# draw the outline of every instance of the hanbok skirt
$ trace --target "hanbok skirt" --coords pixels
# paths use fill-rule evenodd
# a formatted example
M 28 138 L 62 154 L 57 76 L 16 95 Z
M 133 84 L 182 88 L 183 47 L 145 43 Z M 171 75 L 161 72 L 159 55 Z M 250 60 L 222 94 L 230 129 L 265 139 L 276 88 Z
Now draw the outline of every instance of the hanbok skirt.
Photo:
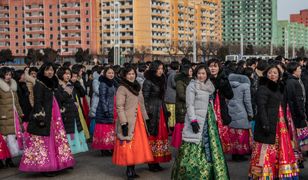
M 184 123 L 176 123 L 172 136 L 171 146 L 172 146 L 177 149 L 179 149 L 182 143 L 182 132 L 184 127 Z
M 0 135 L 0 160 L 4 160 L 8 158 L 11 158 L 11 155 L 5 140 L 4 139 L 1 133 Z
M 104 124 L 96 123 L 94 130 L 92 148 L 98 150 L 112 150 L 114 149 L 115 139 L 115 125 L 113 124 Z
M 166 104 L 167 109 L 170 113 L 170 117 L 168 119 L 168 126 L 171 127 L 175 127 L 176 121 L 175 105 L 176 104 Z
M 87 145 L 85 136 L 83 132 L 84 131 L 78 132 L 77 126 L 75 121 L 74 134 L 67 134 L 68 143 L 69 143 L 71 150 L 72 154 L 75 154 L 83 152 L 87 152 L 88 150 L 88 145 Z
M 76 94 L 76 98 L 78 105 L 79 103 L 78 109 L 79 117 L 83 130 L 83 131 L 87 140 L 88 139 L 90 138 L 90 135 L 87 123 L 86 122 L 83 112 L 83 111 L 80 105 L 81 101 L 80 103 L 79 100 Z
M 135 127 L 133 136 L 131 141 L 123 141 L 117 138 L 116 139 L 112 161 L 115 164 L 121 166 L 127 166 L 145 163 L 151 162 L 154 160 L 153 157 L 151 149 L 149 143 L 145 125 L 142 115 L 140 107 L 138 104 L 138 108 Z
M 251 134 L 249 129 L 241 129 L 229 128 L 228 131 L 229 137 L 231 141 L 232 142 L 230 142 L 223 147 L 225 147 L 224 152 L 227 154 L 243 155 L 250 154 L 251 152 Z
M 160 118 L 158 126 L 158 135 L 156 136 L 149 136 L 149 141 L 154 159 L 153 163 L 169 162 L 171 159 L 171 153 L 169 145 L 168 134 L 164 113 L 162 107 L 160 110 Z
M 297 161 L 293 151 L 289 134 L 286 126 L 282 108 L 280 106 L 279 111 L 279 121 L 276 128 L 276 140 L 275 144 L 265 144 L 257 142 L 256 141 L 254 145 L 250 163 L 249 178 L 253 180 L 258 179 L 263 180 L 273 180 L 277 178 L 281 179 L 290 180 L 299 180 L 299 170 L 297 165 Z
M 57 171 L 68 168 L 74 166 L 75 161 L 72 155 L 70 147 L 67 139 L 66 134 L 62 120 L 60 110 L 57 102 L 54 96 L 53 98 L 52 117 L 50 127 L 50 136 L 40 136 L 29 134 L 29 138 L 27 140 L 26 145 L 23 156 L 22 156 L 19 168 L 20 171 L 29 172 L 52 172 Z

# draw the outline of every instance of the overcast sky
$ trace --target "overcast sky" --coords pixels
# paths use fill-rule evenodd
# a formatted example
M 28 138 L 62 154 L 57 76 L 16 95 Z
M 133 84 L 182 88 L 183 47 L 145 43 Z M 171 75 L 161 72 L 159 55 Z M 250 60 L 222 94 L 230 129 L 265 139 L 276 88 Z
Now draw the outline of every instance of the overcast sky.
M 300 10 L 304 9 L 308 9 L 308 0 L 278 0 L 278 20 L 289 20 L 290 14 L 299 13 Z

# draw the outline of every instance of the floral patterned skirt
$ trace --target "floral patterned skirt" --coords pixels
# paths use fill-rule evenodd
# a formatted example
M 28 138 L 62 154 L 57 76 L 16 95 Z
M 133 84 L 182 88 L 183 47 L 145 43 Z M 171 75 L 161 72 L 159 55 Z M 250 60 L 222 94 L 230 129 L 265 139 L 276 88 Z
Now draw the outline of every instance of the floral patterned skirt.
M 282 108 L 280 106 L 279 111 L 279 121 L 276 128 L 276 140 L 275 144 L 266 144 L 255 142 L 250 163 L 249 178 L 255 180 L 255 179 L 262 180 L 272 180 L 277 178 L 282 179 L 295 180 L 299 179 L 298 172 L 299 174 L 299 169 L 298 169 L 296 157 L 295 157 L 291 142 L 290 137 L 287 130 L 283 114 Z
M 303 151 L 308 151 L 308 127 L 303 128 L 297 129 L 297 133 L 299 142 L 300 149 Z
M 23 156 L 22 156 L 19 168 L 20 171 L 29 172 L 52 172 L 57 171 L 68 168 L 74 166 L 75 161 L 72 155 L 70 147 L 67 139 L 66 134 L 62 120 L 60 110 L 57 102 L 54 96 L 53 100 L 52 117 L 50 127 L 50 136 L 39 136 L 30 134 L 26 142 L 26 145 Z
M 164 113 L 162 107 L 160 110 L 160 118 L 158 128 L 158 135 L 156 136 L 150 136 L 149 138 L 150 144 L 154 158 L 154 161 L 151 163 L 169 162 L 171 159 L 171 152 L 169 147 L 168 132 L 167 127 L 165 121 Z
M 243 155 L 250 154 L 251 152 L 251 138 L 249 129 L 241 129 L 229 128 L 228 130 L 228 134 L 231 141 L 227 144 L 225 141 L 224 148 L 225 148 L 224 151 L 226 154 L 230 154 Z
M 11 155 L 5 140 L 3 138 L 2 134 L 0 134 L 0 160 L 5 160 L 3 159 L 11 158 Z
M 115 139 L 115 125 L 113 124 L 104 124 L 96 123 L 94 130 L 92 148 L 98 150 L 112 150 L 114 149 Z

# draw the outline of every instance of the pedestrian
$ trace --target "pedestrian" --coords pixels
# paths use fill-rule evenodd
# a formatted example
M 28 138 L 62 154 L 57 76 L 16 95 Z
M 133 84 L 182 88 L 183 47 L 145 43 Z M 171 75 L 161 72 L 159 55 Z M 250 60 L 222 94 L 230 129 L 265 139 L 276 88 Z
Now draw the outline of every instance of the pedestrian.
M 183 134 L 183 143 L 180 148 L 172 169 L 171 179 L 175 180 L 188 179 L 229 179 L 227 167 L 220 142 L 212 103 L 210 102 L 212 94 L 215 92 L 215 87 L 209 79 L 209 74 L 206 69 L 206 65 L 198 65 L 194 72 L 194 79 L 189 84 L 186 91 L 186 99 L 187 115 L 186 113 Z
M 5 161 L 7 167 L 16 167 L 11 158 L 11 157 L 15 157 L 21 155 L 22 144 L 21 130 L 20 120 L 22 120 L 18 118 L 23 116 L 22 110 L 19 104 L 19 101 L 17 93 L 17 85 L 16 81 L 12 77 L 12 70 L 8 67 L 2 67 L 0 70 L 0 128 L 0 133 L 4 136 L 4 140 L 5 140 L 11 156 L 6 158 Z
M 59 106 L 54 94 L 58 86 L 58 81 L 55 75 L 55 68 L 53 63 L 44 63 L 40 68 L 38 73 L 36 82 L 33 88 L 34 94 L 34 100 L 33 115 L 29 121 L 29 125 L 27 130 L 30 134 L 20 163 L 19 170 L 26 172 L 40 172 L 47 176 L 54 176 L 58 171 L 69 168 L 74 166 L 75 162 L 71 152 L 62 120 Z
M 170 68 L 168 72 L 167 78 L 166 89 L 165 97 L 164 98 L 168 112 L 170 112 L 170 116 L 168 119 L 168 125 L 171 131 L 173 131 L 175 125 L 176 119 L 175 107 L 176 99 L 176 86 L 175 77 L 178 72 L 179 68 L 179 63 L 176 61 L 174 61 L 170 63 L 169 68 Z
M 116 141 L 112 160 L 114 164 L 121 166 L 127 166 L 126 174 L 128 179 L 132 179 L 140 177 L 135 173 L 135 165 L 154 161 L 148 137 L 146 127 L 146 120 L 148 120 L 148 116 L 145 108 L 143 95 L 142 93 L 140 84 L 136 81 L 137 71 L 131 66 L 129 65 L 124 68 L 121 76 L 122 81 L 121 81 L 116 94 L 116 107 L 118 115 L 118 118 L 116 122 Z
M 145 63 L 138 63 L 137 76 L 137 78 L 136 79 L 141 86 L 141 88 L 145 79 L 144 74 L 144 73 L 147 69 L 147 67 Z
M 26 83 L 29 93 L 29 100 L 32 107 L 34 106 L 34 100 L 33 87 L 35 84 L 36 79 L 38 70 L 36 67 L 29 67 L 31 68 L 26 68 L 25 71 L 25 77 Z
M 59 85 L 55 93 L 59 106 L 61 110 L 62 118 L 64 126 L 67 136 L 68 142 L 70 146 L 72 154 L 75 154 L 88 151 L 88 147 L 79 117 L 78 112 L 78 104 L 75 99 L 73 95 L 74 90 L 73 86 L 70 82 L 71 76 L 71 70 L 68 68 L 60 67 L 57 71 L 57 76 L 59 81 Z
M 210 79 L 214 85 L 215 87 L 214 98 L 214 110 L 217 117 L 217 121 L 219 133 L 224 152 L 228 152 L 232 142 L 228 134 L 229 130 L 229 126 L 228 126 L 231 122 L 231 118 L 228 112 L 228 107 L 226 101 L 232 99 L 234 95 L 229 81 L 222 68 L 220 61 L 217 59 L 212 59 L 208 61 L 208 66 L 211 74 Z
M 254 135 L 254 144 L 250 163 L 249 178 L 254 179 L 285 179 L 299 179 L 298 175 L 299 171 L 294 153 L 292 147 L 290 139 L 285 122 L 283 109 L 283 94 L 284 88 L 281 82 L 281 73 L 278 67 L 272 64 L 264 73 L 264 77 L 259 79 L 259 84 L 256 96 L 257 104 L 257 114 Z
M 190 64 L 186 64 L 182 66 L 179 74 L 175 76 L 176 86 L 176 101 L 175 105 L 176 113 L 176 122 L 174 131 L 172 137 L 171 145 L 176 148 L 180 148 L 182 141 L 182 133 L 184 126 L 184 122 L 187 108 L 186 107 L 186 89 L 192 78 L 193 71 Z
M 101 150 L 102 156 L 111 156 L 113 148 L 114 148 L 115 128 L 114 118 L 116 118 L 115 107 L 115 96 L 116 90 L 114 80 L 114 72 L 113 67 L 109 66 L 104 69 L 103 75 L 99 77 L 99 99 L 96 111 L 95 119 L 96 123 L 94 130 L 92 148 L 97 150 Z
M 251 126 L 249 121 L 251 121 L 253 117 L 253 112 L 251 98 L 250 85 L 251 87 L 250 81 L 248 77 L 243 74 L 242 76 L 244 68 L 239 67 L 235 73 L 231 73 L 228 78 L 234 95 L 232 99 L 229 100 L 227 104 L 228 106 L 228 112 L 231 118 L 231 122 L 229 125 L 229 129 L 228 134 L 231 140 L 230 146 L 226 149 L 225 153 L 232 154 L 232 159 L 235 161 L 244 161 L 248 159 L 244 156 L 251 153 L 250 140 L 250 132 Z

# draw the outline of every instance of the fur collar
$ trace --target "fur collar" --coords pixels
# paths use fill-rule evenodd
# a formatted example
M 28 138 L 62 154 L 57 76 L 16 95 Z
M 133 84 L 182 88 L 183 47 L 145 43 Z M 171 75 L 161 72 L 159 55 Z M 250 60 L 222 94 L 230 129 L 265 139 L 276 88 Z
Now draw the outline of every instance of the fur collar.
M 57 78 L 54 76 L 51 78 L 45 77 L 47 76 L 44 76 L 40 77 L 39 79 L 39 76 L 37 80 L 47 87 L 48 88 L 52 90 L 58 89 L 57 88 L 59 83 Z
M 0 80 L 0 89 L 4 91 L 5 92 L 9 92 L 10 90 L 15 91 L 17 91 L 17 84 L 15 80 L 13 79 L 10 80 L 10 83 L 6 83 L 1 77 Z
M 212 82 L 210 81 L 212 80 L 208 80 L 204 83 L 197 80 L 192 80 L 191 83 L 192 81 L 195 85 L 195 88 L 198 90 L 210 92 L 208 93 L 210 94 L 214 93 L 215 89 L 215 88 Z
M 112 87 L 114 84 L 114 80 L 113 79 L 109 79 L 104 76 L 100 76 L 99 79 L 100 82 L 104 82 L 104 83 L 108 85 L 106 86 Z
M 141 89 L 141 87 L 139 83 L 135 80 L 133 83 L 125 79 L 123 79 L 120 83 L 121 85 L 125 87 L 132 93 L 137 96 L 138 96 Z
M 279 81 L 277 82 L 272 81 L 265 77 L 260 77 L 259 82 L 260 87 L 262 85 L 266 86 L 268 89 L 274 92 L 277 92 L 279 90 L 281 92 L 285 91 L 284 90 L 284 87 L 282 82 Z

